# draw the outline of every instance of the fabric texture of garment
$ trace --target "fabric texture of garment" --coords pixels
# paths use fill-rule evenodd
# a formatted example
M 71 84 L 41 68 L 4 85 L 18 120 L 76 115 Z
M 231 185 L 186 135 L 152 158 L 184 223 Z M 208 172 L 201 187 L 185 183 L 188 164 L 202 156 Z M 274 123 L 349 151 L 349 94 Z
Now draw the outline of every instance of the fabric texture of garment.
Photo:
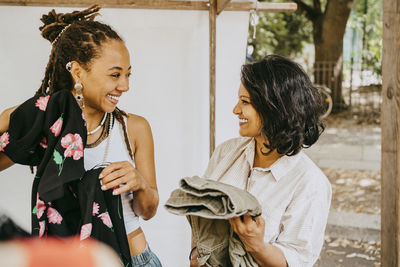
M 269 243 L 281 249 L 289 266 L 312 266 L 318 258 L 324 241 L 324 233 L 328 217 L 331 198 L 331 186 L 328 180 L 321 170 L 311 161 L 305 153 L 301 151 L 293 156 L 282 156 L 268 168 L 253 167 L 255 148 L 255 138 L 240 137 L 226 141 L 217 147 L 210 160 L 203 178 L 213 179 L 242 189 L 247 191 L 257 198 L 262 207 L 262 216 L 265 221 L 264 243 Z
M 177 215 L 186 215 L 192 229 L 193 236 L 195 240 L 199 256 L 198 259 L 199 266 L 203 265 L 210 266 L 232 266 L 236 267 L 253 266 L 258 266 L 250 254 L 246 252 L 242 243 L 230 226 L 228 219 L 244 215 L 255 217 L 261 215 L 261 207 L 256 198 L 247 192 L 238 188 L 216 181 L 202 178 L 195 176 L 181 179 L 179 188 L 173 191 L 170 197 L 165 204 L 165 208 L 170 212 Z
M 83 154 L 87 136 L 83 114 L 71 92 L 63 90 L 50 95 L 41 95 L 33 97 L 21 105 L 11 114 L 9 128 L 1 137 L 0 150 L 10 157 L 13 162 L 25 165 L 38 166 L 32 189 L 32 234 L 41 237 L 52 236 L 67 237 L 80 234 L 80 239 L 84 240 L 90 237 L 102 241 L 115 249 L 125 266 L 131 266 L 131 259 L 125 230 L 120 196 L 113 196 L 110 190 L 103 192 L 100 187 L 98 176 L 103 168 L 98 168 L 85 172 Z
M 124 134 L 122 124 L 117 121 L 115 122 L 108 137 L 95 147 L 89 148 L 85 147 L 84 152 L 84 160 L 85 170 L 89 170 L 93 168 L 103 161 L 108 162 L 112 162 L 129 161 L 135 168 L 135 164 L 133 160 L 130 156 L 125 143 Z M 125 227 L 127 234 L 131 233 L 140 227 L 140 223 L 139 216 L 137 216 L 132 208 L 133 194 L 132 190 L 121 194 L 122 207 L 124 216 Z M 125 118 L 125 126 L 127 122 Z M 103 157 L 107 154 L 106 158 Z M 108 153 L 105 153 L 107 149 Z
M 63 186 L 69 182 L 81 179 L 85 171 L 83 163 L 83 149 L 87 139 L 85 123 L 82 117 L 82 112 L 70 91 L 62 90 L 51 95 L 41 95 L 31 98 L 19 106 L 10 116 L 9 130 L 1 135 L 7 137 L 7 144 L 3 143 L 1 150 L 15 163 L 33 166 L 37 166 L 36 179 L 40 179 L 37 190 L 41 198 L 46 202 L 55 200 L 63 196 L 64 191 Z
M 124 263 L 130 262 L 130 253 L 126 230 L 124 225 L 122 204 L 120 196 L 117 197 L 112 195 L 112 190 L 102 191 L 100 187 L 99 179 L 98 178 L 103 168 L 96 168 L 86 172 L 82 180 L 76 183 L 77 187 L 77 196 L 81 213 L 82 226 L 80 232 L 80 239 L 83 240 L 90 237 L 94 238 L 105 243 L 114 249 L 120 256 Z
M 133 266 L 150 267 L 162 267 L 162 265 L 156 254 L 151 250 L 148 244 L 146 244 L 146 246 L 145 250 L 141 253 L 132 257 L 132 262 Z

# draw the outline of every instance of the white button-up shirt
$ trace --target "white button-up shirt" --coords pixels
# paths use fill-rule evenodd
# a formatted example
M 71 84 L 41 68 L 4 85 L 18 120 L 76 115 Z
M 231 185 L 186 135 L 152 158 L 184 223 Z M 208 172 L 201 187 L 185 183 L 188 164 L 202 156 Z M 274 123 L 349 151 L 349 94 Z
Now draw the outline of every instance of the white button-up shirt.
M 253 168 L 255 148 L 255 138 L 240 137 L 226 141 L 217 147 L 211 158 L 204 176 L 206 178 L 220 181 L 248 191 L 256 197 L 262 206 L 262 215 L 266 222 L 264 240 L 269 243 L 281 249 L 284 254 L 289 267 L 300 266 L 312 266 L 318 258 L 322 248 L 331 199 L 331 186 L 328 180 L 321 170 L 301 151 L 293 156 L 283 156 L 268 168 Z

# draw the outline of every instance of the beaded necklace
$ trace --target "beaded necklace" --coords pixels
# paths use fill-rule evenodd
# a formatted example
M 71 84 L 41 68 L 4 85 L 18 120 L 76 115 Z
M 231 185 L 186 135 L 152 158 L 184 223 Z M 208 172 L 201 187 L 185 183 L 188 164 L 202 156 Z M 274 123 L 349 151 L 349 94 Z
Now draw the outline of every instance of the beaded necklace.
M 104 125 L 104 127 L 98 139 L 94 142 L 90 144 L 86 144 L 85 148 L 93 148 L 97 146 L 111 134 L 111 130 L 113 126 L 114 122 L 114 117 L 112 113 L 107 113 L 106 119 Z
M 104 113 L 104 115 L 101 122 L 100 123 L 94 130 L 87 132 L 87 135 L 90 135 L 94 133 L 100 129 L 100 127 L 102 127 L 103 126 L 106 119 L 108 113 Z
M 105 151 L 103 159 L 103 163 L 106 163 L 106 160 L 108 156 L 109 148 L 111 140 L 111 131 L 113 127 L 114 121 L 114 117 L 112 113 L 110 113 L 110 122 L 108 126 L 108 134 L 107 141 L 105 149 Z

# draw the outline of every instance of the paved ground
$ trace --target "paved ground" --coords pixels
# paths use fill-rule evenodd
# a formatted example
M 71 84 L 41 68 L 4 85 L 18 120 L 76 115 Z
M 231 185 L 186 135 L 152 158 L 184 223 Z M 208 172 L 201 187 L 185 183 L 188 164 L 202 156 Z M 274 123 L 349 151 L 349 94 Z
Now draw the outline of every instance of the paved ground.
M 371 214 L 352 212 L 343 212 L 331 210 L 328 222 L 324 247 L 319 260 L 316 265 L 319 267 L 325 266 L 329 267 L 334 266 L 347 266 L 364 267 L 368 266 L 375 267 L 380 266 L 380 216 L 376 214 Z M 318 142 L 306 152 L 320 168 L 328 168 L 375 171 L 380 169 L 381 147 L 380 127 L 346 127 L 346 125 L 337 127 L 329 127 L 329 125 Z M 334 195 L 333 198 L 338 197 Z
M 380 170 L 381 150 L 381 135 L 380 128 L 370 127 L 366 129 L 360 128 L 349 129 L 339 128 L 327 128 L 315 145 L 310 148 L 305 150 L 308 155 L 313 159 L 315 163 L 322 168 L 356 169 L 367 170 Z

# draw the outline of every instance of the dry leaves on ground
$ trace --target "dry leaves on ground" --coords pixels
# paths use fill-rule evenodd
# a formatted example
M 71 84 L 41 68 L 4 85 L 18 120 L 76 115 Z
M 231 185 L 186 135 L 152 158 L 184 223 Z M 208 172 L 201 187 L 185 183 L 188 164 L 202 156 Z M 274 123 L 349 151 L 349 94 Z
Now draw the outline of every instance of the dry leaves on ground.
M 326 236 L 323 250 L 319 259 L 315 267 L 332 266 L 367 266 L 376 267 L 380 266 L 380 258 L 381 246 L 380 242 L 363 242 L 350 240 L 342 238 L 337 238 L 333 239 L 327 236 Z
M 328 178 L 332 185 L 332 199 L 331 210 L 337 211 L 361 213 L 374 214 L 380 215 L 381 189 L 380 178 L 381 180 L 380 171 L 352 170 L 338 169 L 323 169 L 323 171 Z

